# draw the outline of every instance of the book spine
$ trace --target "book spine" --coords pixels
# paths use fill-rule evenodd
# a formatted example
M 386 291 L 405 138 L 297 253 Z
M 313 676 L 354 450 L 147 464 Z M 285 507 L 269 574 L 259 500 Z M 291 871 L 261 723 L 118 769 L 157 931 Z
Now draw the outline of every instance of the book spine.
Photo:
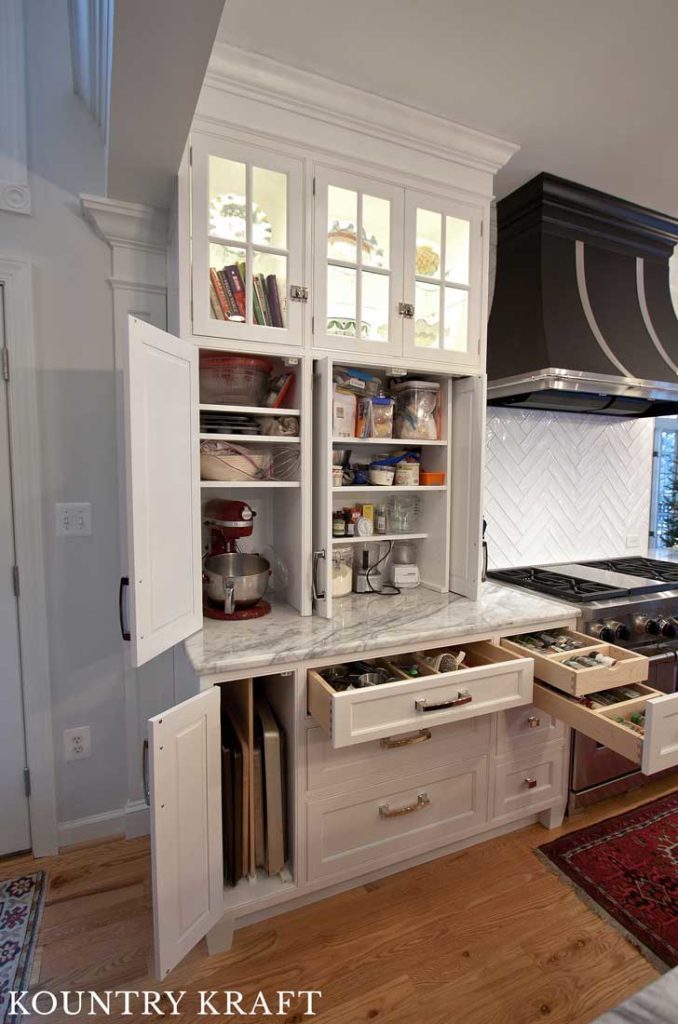
M 216 270 L 214 268 L 210 268 L 210 280 L 216 294 L 218 302 L 223 314 L 223 319 L 228 319 L 230 314 L 228 302 L 222 286 L 221 281 Z
M 284 326 L 276 275 L 272 274 L 266 278 L 267 291 L 269 304 L 271 312 L 271 317 L 273 326 L 282 328 Z
M 255 277 L 253 280 L 253 310 L 255 322 L 259 325 L 265 325 L 266 321 L 261 301 L 259 283 Z
M 261 323 L 264 325 L 269 325 L 269 319 L 268 312 L 265 300 L 264 290 L 262 288 L 261 279 L 261 275 L 258 274 L 253 276 L 254 295 L 257 297 L 259 306 L 261 310 Z
M 217 272 L 223 288 L 229 308 L 230 317 L 239 316 L 239 311 L 236 303 L 233 294 L 225 269 Z
M 239 314 L 244 318 L 246 317 L 246 299 L 245 288 L 240 271 L 236 265 L 229 265 L 223 269 L 227 275 Z
M 213 282 L 210 279 L 210 305 L 213 318 L 223 320 L 224 316 L 223 312 L 220 306 L 218 298 Z
M 267 293 L 266 280 L 263 273 L 258 275 L 261 297 L 265 321 L 268 326 L 273 326 L 273 321 Z

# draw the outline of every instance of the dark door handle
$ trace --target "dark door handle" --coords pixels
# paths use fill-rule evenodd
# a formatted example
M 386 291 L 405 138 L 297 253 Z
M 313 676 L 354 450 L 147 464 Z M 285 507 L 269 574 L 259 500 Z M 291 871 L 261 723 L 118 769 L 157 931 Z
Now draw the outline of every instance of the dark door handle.
M 142 749 L 142 772 L 143 780 L 144 798 L 146 805 L 150 807 L 151 803 L 149 777 L 149 743 L 148 739 L 144 739 Z
M 318 566 L 320 559 L 326 560 L 326 554 L 324 549 L 313 551 L 312 582 L 312 595 L 314 599 L 324 599 L 326 596 L 325 588 L 320 592 L 317 585 L 317 576 Z
M 129 577 L 123 576 L 120 580 L 118 601 L 119 619 L 121 635 L 123 640 L 129 642 L 131 639 L 131 635 L 128 629 L 125 628 L 123 608 L 124 600 L 124 590 L 129 587 Z

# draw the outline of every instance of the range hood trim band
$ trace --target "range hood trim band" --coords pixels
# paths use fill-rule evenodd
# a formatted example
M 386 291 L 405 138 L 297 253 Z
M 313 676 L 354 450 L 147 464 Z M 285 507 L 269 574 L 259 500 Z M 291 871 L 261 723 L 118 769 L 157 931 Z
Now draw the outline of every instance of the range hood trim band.
M 565 392 L 580 392 L 604 396 L 614 395 L 625 397 L 678 402 L 678 382 L 675 386 L 666 382 L 644 380 L 635 378 L 621 378 L 609 375 L 590 373 L 559 368 L 547 368 L 529 374 L 525 374 L 489 381 L 487 386 L 488 400 L 511 396 L 524 392 L 533 392 L 545 390 L 559 390 Z

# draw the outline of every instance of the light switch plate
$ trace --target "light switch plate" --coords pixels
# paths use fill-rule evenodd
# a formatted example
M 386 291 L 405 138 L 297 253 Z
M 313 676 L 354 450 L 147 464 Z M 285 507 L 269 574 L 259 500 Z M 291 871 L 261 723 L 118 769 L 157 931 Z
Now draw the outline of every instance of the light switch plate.
M 59 503 L 55 504 L 56 532 L 56 537 L 87 537 L 92 535 L 92 512 L 91 503 L 84 503 Z

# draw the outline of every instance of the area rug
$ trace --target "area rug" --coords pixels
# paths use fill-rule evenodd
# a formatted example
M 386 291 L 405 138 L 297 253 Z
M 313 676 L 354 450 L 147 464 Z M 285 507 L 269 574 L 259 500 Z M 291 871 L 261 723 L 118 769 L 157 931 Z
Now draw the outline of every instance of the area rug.
M 678 793 L 674 793 L 588 827 L 568 834 L 540 847 L 537 853 L 567 879 L 591 908 L 612 922 L 662 970 L 678 965 Z
M 47 876 L 43 871 L 0 881 L 0 1024 L 8 1022 L 9 996 L 10 991 L 28 989 L 32 963 L 45 896 Z

